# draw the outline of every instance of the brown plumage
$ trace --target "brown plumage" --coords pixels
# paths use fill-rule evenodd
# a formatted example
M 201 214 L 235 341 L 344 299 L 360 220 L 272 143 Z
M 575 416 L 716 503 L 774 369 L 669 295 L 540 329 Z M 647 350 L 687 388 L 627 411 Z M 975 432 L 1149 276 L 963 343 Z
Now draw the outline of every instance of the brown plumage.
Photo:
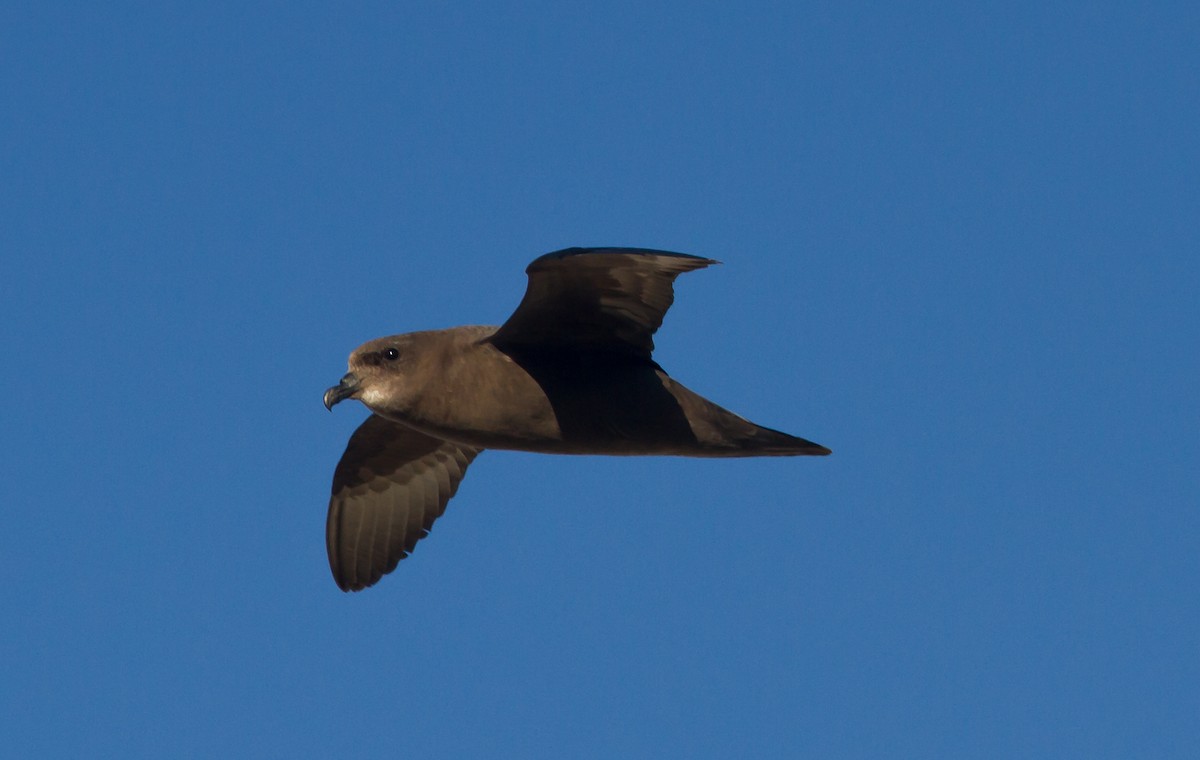
M 335 472 L 327 526 L 327 546 L 334 579 L 344 591 L 364 589 L 395 568 L 442 513 L 472 460 L 486 447 L 549 453 L 718 457 L 826 455 L 826 447 L 748 421 L 695 394 L 667 375 L 651 358 L 653 337 L 673 299 L 673 282 L 679 274 L 718 262 L 696 256 L 641 249 L 573 249 L 545 254 L 528 266 L 529 285 L 519 307 L 501 327 L 472 326 L 397 335 L 370 341 L 351 353 L 348 373 L 323 396 L 327 408 L 347 398 L 360 399 L 373 413 L 353 434 Z

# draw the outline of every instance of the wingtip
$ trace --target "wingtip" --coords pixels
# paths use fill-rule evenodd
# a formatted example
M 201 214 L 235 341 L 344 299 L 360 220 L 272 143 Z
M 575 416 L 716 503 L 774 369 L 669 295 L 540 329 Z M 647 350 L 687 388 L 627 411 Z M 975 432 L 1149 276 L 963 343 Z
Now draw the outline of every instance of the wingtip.
M 333 573 L 333 578 L 337 586 L 342 592 L 349 593 L 356 593 L 364 590 L 376 584 L 382 576 L 373 580 L 364 580 L 351 576 L 349 573 L 335 569 Z
M 576 246 L 553 251 L 539 256 L 528 265 L 526 272 L 529 273 L 550 262 L 565 259 L 573 256 L 604 253 L 669 257 L 689 260 L 695 264 L 694 268 L 702 268 L 706 266 L 723 263 L 721 261 L 696 255 L 658 249 L 615 246 L 602 246 L 588 247 Z

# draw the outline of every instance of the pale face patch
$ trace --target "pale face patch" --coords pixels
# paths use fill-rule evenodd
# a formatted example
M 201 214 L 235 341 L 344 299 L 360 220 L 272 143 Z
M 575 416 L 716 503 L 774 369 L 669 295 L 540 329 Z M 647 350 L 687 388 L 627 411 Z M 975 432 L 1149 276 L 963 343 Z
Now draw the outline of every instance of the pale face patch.
M 361 400 L 365 405 L 372 406 L 381 405 L 388 400 L 388 394 L 376 386 L 371 386 L 362 391 Z

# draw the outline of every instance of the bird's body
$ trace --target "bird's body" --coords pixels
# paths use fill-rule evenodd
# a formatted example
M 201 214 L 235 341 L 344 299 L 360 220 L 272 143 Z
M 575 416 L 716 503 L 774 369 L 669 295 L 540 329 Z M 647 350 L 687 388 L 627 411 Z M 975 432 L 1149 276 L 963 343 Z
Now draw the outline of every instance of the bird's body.
M 488 448 L 563 454 L 668 455 L 703 457 L 781 456 L 830 453 L 818 444 L 752 423 L 696 394 L 674 380 L 651 359 L 652 338 L 673 298 L 672 282 L 679 273 L 716 263 L 695 256 L 639 249 L 570 249 L 545 255 L 529 266 L 530 285 L 520 306 L 504 325 L 460 327 L 385 337 L 363 344 L 350 356 L 350 372 L 324 395 L 327 408 L 348 397 L 360 400 L 375 413 L 354 433 L 335 473 L 327 530 L 328 551 L 335 579 L 344 591 L 366 588 L 395 567 L 440 515 L 475 455 Z
M 397 347 L 402 356 L 420 356 L 428 369 L 404 373 L 403 393 L 383 387 L 365 390 L 360 399 L 378 415 L 426 434 L 471 448 L 520 450 L 543 453 L 621 455 L 671 455 L 705 457 L 735 457 L 794 454 L 812 450 L 811 442 L 757 426 L 701 397 L 674 380 L 652 361 L 622 355 L 610 356 L 555 350 L 544 352 L 503 350 L 490 340 L 498 327 L 470 326 L 387 337 L 373 342 Z

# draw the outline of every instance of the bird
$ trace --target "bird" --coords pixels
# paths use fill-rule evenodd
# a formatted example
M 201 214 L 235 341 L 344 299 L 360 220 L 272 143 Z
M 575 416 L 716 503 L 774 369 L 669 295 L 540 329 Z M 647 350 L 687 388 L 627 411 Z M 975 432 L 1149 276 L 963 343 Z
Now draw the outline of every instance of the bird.
M 650 248 L 567 248 L 537 257 L 527 268 L 528 287 L 516 310 L 501 326 L 464 326 L 383 337 L 360 345 L 348 358 L 348 372 L 322 396 L 326 409 L 351 398 L 362 402 L 372 413 L 352 435 L 334 473 L 326 525 L 327 552 L 334 581 L 343 592 L 364 590 L 395 569 L 441 516 L 473 460 L 486 448 L 560 454 L 667 455 L 694 457 L 734 457 L 828 455 L 830 448 L 753 423 L 684 388 L 652 359 L 653 338 L 673 300 L 677 275 L 721 263 L 713 259 Z

